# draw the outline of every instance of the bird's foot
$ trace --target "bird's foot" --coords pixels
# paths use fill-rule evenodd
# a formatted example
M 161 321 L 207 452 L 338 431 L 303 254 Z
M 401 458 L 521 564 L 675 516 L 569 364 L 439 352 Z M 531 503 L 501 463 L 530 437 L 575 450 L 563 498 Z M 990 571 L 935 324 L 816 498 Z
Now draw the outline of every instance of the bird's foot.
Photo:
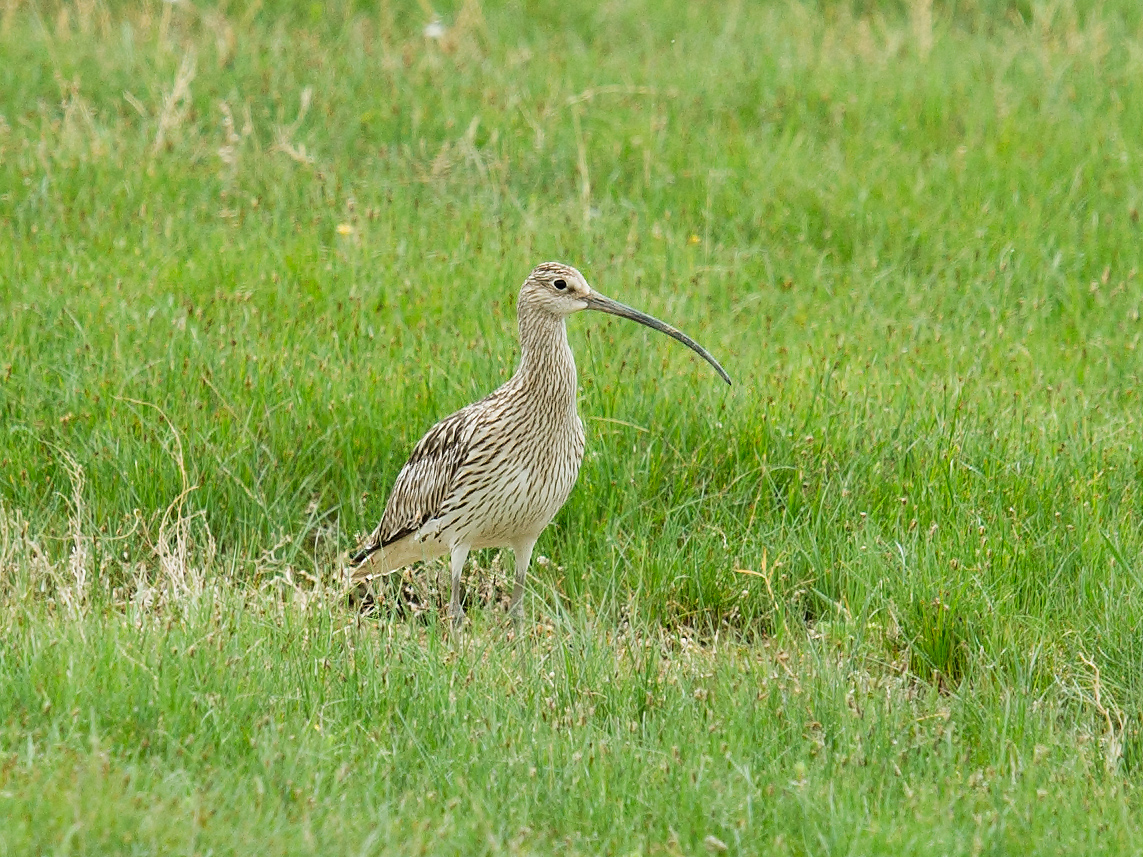
M 459 604 L 449 605 L 448 614 L 452 631 L 455 634 L 459 634 L 463 629 L 466 619 L 465 613 L 463 609 Z
M 508 618 L 511 624 L 515 637 L 520 639 L 523 635 L 524 627 L 524 615 L 522 599 L 516 599 L 510 605 L 508 611 Z

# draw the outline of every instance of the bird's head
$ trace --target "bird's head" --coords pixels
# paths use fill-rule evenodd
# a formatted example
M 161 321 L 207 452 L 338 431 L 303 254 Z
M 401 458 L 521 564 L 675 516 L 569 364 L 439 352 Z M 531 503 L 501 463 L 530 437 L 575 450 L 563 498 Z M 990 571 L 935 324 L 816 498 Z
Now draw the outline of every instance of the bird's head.
M 594 293 L 581 273 L 573 267 L 555 262 L 544 262 L 532 270 L 520 292 L 518 305 L 521 310 L 533 309 L 558 318 L 564 318 L 588 307 L 588 299 Z
M 701 346 L 677 329 L 653 317 L 607 297 L 593 290 L 579 271 L 573 267 L 557 262 L 544 262 L 533 269 L 521 289 L 518 300 L 518 311 L 521 315 L 522 331 L 524 313 L 538 312 L 560 320 L 577 312 L 587 309 L 603 312 L 635 321 L 672 337 L 697 353 L 713 366 L 723 380 L 730 384 L 730 378 L 718 362 Z

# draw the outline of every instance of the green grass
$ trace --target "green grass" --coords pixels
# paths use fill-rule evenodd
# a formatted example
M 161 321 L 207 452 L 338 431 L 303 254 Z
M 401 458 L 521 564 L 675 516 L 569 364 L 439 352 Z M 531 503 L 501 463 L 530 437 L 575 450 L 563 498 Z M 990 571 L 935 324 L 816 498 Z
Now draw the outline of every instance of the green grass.
M 523 3 L 439 6 L 446 38 L 426 40 L 427 6 L 384 3 L 11 3 L 0 13 L 0 853 L 706 853 L 874 854 L 1137 853 L 1143 850 L 1143 422 L 1143 11 L 1131 0 L 1037 2 Z M 493 553 L 476 557 L 465 642 L 450 644 L 437 616 L 360 615 L 341 597 L 338 556 L 378 519 L 388 487 L 415 441 L 435 420 L 501 384 L 516 366 L 514 293 L 534 263 L 553 257 L 577 265 L 601 291 L 676 324 L 709 348 L 736 380 L 729 390 L 687 350 L 640 327 L 589 313 L 570 321 L 589 447 L 576 491 L 539 543 L 523 635 L 514 640 L 497 605 L 506 577 Z

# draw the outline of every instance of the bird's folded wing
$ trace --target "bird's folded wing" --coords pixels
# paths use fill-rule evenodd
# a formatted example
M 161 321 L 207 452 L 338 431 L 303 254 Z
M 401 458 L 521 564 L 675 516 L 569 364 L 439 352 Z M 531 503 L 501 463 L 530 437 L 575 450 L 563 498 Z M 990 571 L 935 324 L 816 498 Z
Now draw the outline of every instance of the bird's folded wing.
M 439 513 L 453 488 L 457 472 L 470 451 L 473 435 L 477 428 L 479 414 L 470 406 L 451 415 L 433 426 L 417 444 L 407 462 L 399 473 L 390 494 L 381 520 L 377 528 L 351 559 L 358 564 L 376 551 L 416 531 Z

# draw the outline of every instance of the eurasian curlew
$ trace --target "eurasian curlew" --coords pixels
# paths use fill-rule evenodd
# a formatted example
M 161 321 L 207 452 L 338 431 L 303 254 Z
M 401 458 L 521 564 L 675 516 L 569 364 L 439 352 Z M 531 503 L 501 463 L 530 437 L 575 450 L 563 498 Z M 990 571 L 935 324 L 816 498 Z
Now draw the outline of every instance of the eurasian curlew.
M 584 430 L 576 408 L 577 372 L 566 334 L 565 318 L 586 308 L 630 319 L 675 338 L 703 357 L 729 385 L 730 377 L 705 349 L 673 327 L 594 291 L 576 268 L 548 261 L 536 267 L 521 287 L 517 307 L 522 361 L 513 377 L 493 393 L 441 420 L 420 440 L 397 477 L 378 527 L 351 557 L 353 581 L 362 582 L 400 569 L 416 561 L 451 554 L 451 592 L 449 615 L 458 628 L 464 619 L 459 593 L 463 565 L 471 548 L 512 547 L 515 559 L 515 582 L 510 612 L 519 619 L 526 575 L 536 539 L 566 501 L 576 480 L 584 451 Z

